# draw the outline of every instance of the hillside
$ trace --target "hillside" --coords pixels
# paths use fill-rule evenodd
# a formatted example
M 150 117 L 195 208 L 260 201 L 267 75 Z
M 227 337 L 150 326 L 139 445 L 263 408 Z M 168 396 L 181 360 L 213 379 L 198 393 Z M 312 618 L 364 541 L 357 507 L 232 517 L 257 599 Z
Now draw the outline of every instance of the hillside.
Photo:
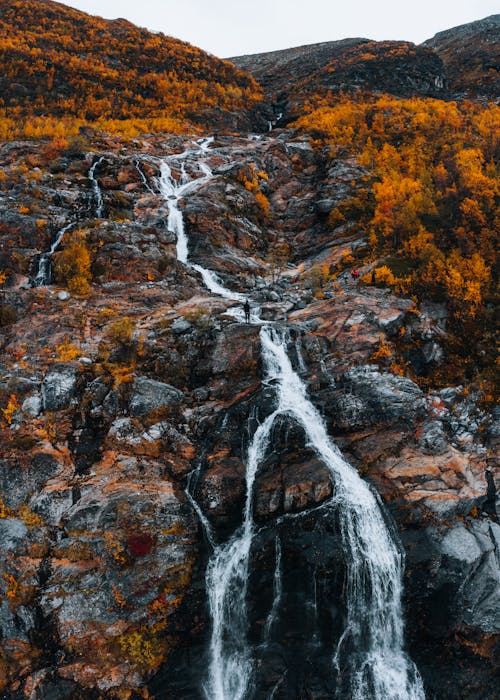
M 500 47 L 498 38 L 500 33 L 500 15 L 496 14 L 480 20 L 453 28 L 439 33 L 422 45 L 432 49 L 439 55 L 445 67 L 449 89 L 454 93 L 460 93 L 471 96 L 488 96 L 494 98 L 500 94 Z
M 440 96 L 444 94 L 444 69 L 440 58 L 430 49 L 417 46 L 409 42 L 377 42 L 366 39 L 347 39 L 339 41 L 299 47 L 282 51 L 231 58 L 234 64 L 252 74 L 261 84 L 268 98 L 276 104 L 279 112 L 286 107 L 286 120 L 301 113 L 304 104 L 342 92 L 355 93 L 362 92 L 379 93 L 383 92 L 397 96 Z
M 259 88 L 251 77 L 235 69 L 233 65 L 179 40 L 139 28 L 124 20 L 111 21 L 91 16 L 50 0 L 0 0 L 0 105 L 12 119 L 48 115 L 61 118 L 75 117 L 92 123 L 100 119 L 168 118 L 165 128 L 169 128 L 175 119 L 208 126 L 224 120 L 224 112 L 243 112 L 254 104 L 259 95 Z
M 234 59 L 248 74 L 181 42 L 141 30 L 122 20 L 107 23 L 50 1 L 0 4 L 8 79 L 0 72 L 7 113 L 0 118 L 0 700 L 458 700 L 497 700 L 500 650 L 500 415 L 497 398 L 500 204 L 500 106 L 486 97 L 453 100 L 436 50 L 411 44 L 353 39 Z M 258 101 L 257 78 L 268 101 Z
M 438 33 L 435 37 L 418 46 L 408 42 L 384 41 L 380 42 L 357 38 L 297 47 L 279 51 L 229 58 L 238 67 L 253 75 L 260 83 L 269 99 L 275 104 L 277 113 L 286 111 L 282 125 L 300 114 L 304 104 L 343 92 L 352 93 L 385 93 L 400 97 L 416 96 L 449 99 L 471 96 L 496 97 L 500 92 L 499 72 L 500 58 L 498 37 L 500 26 L 500 14 Z

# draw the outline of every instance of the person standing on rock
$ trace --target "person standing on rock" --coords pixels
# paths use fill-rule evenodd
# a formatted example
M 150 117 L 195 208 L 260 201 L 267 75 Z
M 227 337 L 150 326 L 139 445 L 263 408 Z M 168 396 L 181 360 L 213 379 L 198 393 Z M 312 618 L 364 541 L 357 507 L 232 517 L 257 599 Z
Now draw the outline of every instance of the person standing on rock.
M 250 323 L 250 305 L 248 299 L 247 299 L 243 307 L 245 315 L 245 321 L 246 323 Z

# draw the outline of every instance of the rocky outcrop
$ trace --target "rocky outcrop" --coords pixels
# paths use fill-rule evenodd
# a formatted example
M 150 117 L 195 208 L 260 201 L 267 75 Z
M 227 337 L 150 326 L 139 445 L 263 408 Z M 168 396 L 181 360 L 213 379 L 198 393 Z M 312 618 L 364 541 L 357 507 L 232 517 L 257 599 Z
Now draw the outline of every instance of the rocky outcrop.
M 182 400 L 183 396 L 182 392 L 169 385 L 144 377 L 140 377 L 135 380 L 132 389 L 132 395 L 130 401 L 130 412 L 132 416 L 137 417 L 142 416 L 153 411 L 156 411 L 178 403 Z
M 46 411 L 54 411 L 66 408 L 75 396 L 76 391 L 76 368 L 71 366 L 59 365 L 51 368 L 43 380 L 41 388 L 42 402 L 43 409 Z
M 35 289 L 10 286 L 4 296 L 17 312 L 0 337 L 0 461 L 1 633 L 0 687 L 6 698 L 198 697 L 206 672 L 209 629 L 204 571 L 212 542 L 223 542 L 240 527 L 245 498 L 245 469 L 249 440 L 276 403 L 274 380 L 263 382 L 260 326 L 238 322 L 242 304 L 210 295 L 197 271 L 177 263 L 164 200 L 154 195 L 160 158 L 190 146 L 189 139 L 177 136 L 124 142 L 108 139 L 92 144 L 106 154 L 96 175 L 103 189 L 104 219 L 95 223 L 86 175 L 94 154 L 66 164 L 64 188 L 58 189 L 46 171 L 37 180 L 49 216 L 59 220 L 77 205 L 92 260 L 91 296 L 82 298 L 58 286 Z M 340 264 L 346 250 L 355 253 L 364 241 L 346 230 L 332 232 L 324 223 L 331 209 L 355 192 L 366 171 L 354 161 L 330 161 L 290 131 L 264 137 L 218 136 L 206 157 L 216 176 L 189 196 L 183 205 L 192 259 L 218 271 L 227 286 L 249 297 L 264 319 L 289 329 L 289 356 L 340 450 L 380 495 L 401 534 L 407 558 L 408 630 L 412 656 L 418 661 L 429 695 L 452 700 L 457 687 L 464 688 L 464 700 L 494 700 L 494 668 L 498 630 L 498 553 L 496 448 L 499 430 L 481 392 L 460 387 L 429 388 L 429 366 L 437 365 L 446 330 L 446 311 L 439 304 L 422 307 L 381 287 L 356 283 Z M 251 551 L 248 586 L 249 638 L 256 655 L 256 698 L 329 697 L 337 679 L 330 659 L 343 631 L 345 562 L 339 530 L 335 482 L 290 415 L 277 420 L 254 486 L 255 537 Z M 11 269 L 46 246 L 50 236 L 37 223 L 36 198 L 17 180 L 33 213 L 10 212 L 4 237 Z M 1 164 L 13 179 L 18 158 L 36 157 L 32 146 L 20 144 L 0 148 Z M 311 283 L 308 268 L 314 265 L 341 272 L 318 292 Z M 278 271 L 271 256 L 276 240 L 290 244 L 290 259 Z M 259 205 L 252 177 L 269 204 L 267 212 Z M 195 161 L 185 165 L 190 177 L 200 176 Z M 134 165 L 139 156 L 145 182 Z

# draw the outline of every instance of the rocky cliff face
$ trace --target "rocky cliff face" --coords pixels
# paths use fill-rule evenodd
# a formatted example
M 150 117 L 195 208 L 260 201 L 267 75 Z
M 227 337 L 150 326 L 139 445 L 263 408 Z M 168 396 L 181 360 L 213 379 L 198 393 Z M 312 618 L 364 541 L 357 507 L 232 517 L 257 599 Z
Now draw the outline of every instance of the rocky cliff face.
M 239 525 L 245 496 L 244 465 L 249 440 L 272 401 L 272 387 L 263 383 L 259 327 L 238 322 L 228 311 L 235 303 L 209 293 L 197 272 L 176 261 L 175 238 L 167 228 L 168 204 L 157 192 L 161 159 L 189 147 L 190 140 L 165 136 L 125 142 L 93 136 L 87 151 L 59 157 L 46 166 L 37 147 L 19 142 L 2 146 L 3 267 L 11 270 L 2 301 L 10 311 L 0 340 L 2 455 L 0 459 L 1 635 L 0 682 L 5 698 L 200 698 L 210 629 L 203 575 L 210 548 L 200 523 L 200 511 L 220 542 Z M 409 648 L 423 675 L 428 697 L 473 699 L 496 698 L 495 664 L 498 657 L 500 529 L 497 525 L 495 455 L 500 430 L 479 396 L 454 387 L 429 392 L 396 371 L 380 347 L 403 332 L 419 346 L 419 363 L 438 363 L 446 313 L 434 306 L 423 308 L 378 286 L 356 284 L 347 271 L 316 294 L 302 269 L 319 261 L 331 267 L 364 244 L 351 230 L 328 238 L 324 216 L 355 185 L 362 170 L 356 162 L 332 164 L 292 132 L 281 131 L 266 137 L 217 137 L 205 157 L 215 176 L 185 197 L 182 206 L 192 260 L 218 272 L 228 288 L 242 292 L 262 307 L 262 317 L 288 327 L 290 356 L 341 451 L 379 493 L 396 524 L 407 557 L 406 583 Z M 249 585 L 249 636 L 259 662 L 255 698 L 331 698 L 331 650 L 341 634 L 343 566 L 338 524 L 328 508 L 336 485 L 295 422 L 284 419 L 276 426 L 270 451 L 256 477 L 254 518 L 259 529 L 252 546 Z M 39 253 L 48 249 L 55 233 L 72 220 L 82 230 L 91 262 L 92 282 L 88 297 L 55 285 L 31 288 Z M 97 157 L 104 156 L 94 174 L 102 199 L 102 217 L 96 219 L 96 192 L 87 176 Z M 287 242 L 292 250 L 288 264 L 276 265 L 276 241 Z M 281 572 L 279 607 L 270 619 L 277 588 L 277 572 Z M 187 162 L 185 173 L 201 178 L 196 162 Z

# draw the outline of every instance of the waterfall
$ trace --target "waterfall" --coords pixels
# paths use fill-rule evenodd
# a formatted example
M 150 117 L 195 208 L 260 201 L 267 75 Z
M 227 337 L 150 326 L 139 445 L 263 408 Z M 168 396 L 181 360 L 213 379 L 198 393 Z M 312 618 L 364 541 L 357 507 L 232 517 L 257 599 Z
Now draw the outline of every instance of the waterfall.
M 158 184 L 161 194 L 168 203 L 169 210 L 167 223 L 168 229 L 176 235 L 176 251 L 178 260 L 200 273 L 207 288 L 213 293 L 229 300 L 244 303 L 246 297 L 238 292 L 234 292 L 224 287 L 215 273 L 201 266 L 188 261 L 189 254 L 188 239 L 186 234 L 183 216 L 180 206 L 181 199 L 209 181 L 213 178 L 213 173 L 209 166 L 203 162 L 197 163 L 198 168 L 202 174 L 202 178 L 190 180 L 186 172 L 184 160 L 192 156 L 205 154 L 214 138 L 205 138 L 198 143 L 199 148 L 195 150 L 187 150 L 177 156 L 170 156 L 169 161 L 175 158 L 181 161 L 181 174 L 179 183 L 174 177 L 169 163 L 165 160 L 161 163 Z
M 144 186 L 150 193 L 154 195 L 156 194 L 149 184 L 149 183 L 141 167 L 140 162 L 137 158 L 134 162 L 137 171 L 140 176 L 142 182 Z
M 213 630 L 210 647 L 209 678 L 205 690 L 207 700 L 244 700 L 251 688 L 254 668 L 251 651 L 246 638 L 248 622 L 246 597 L 250 551 L 254 532 L 253 521 L 254 484 L 259 465 L 265 458 L 275 420 L 279 416 L 291 417 L 304 429 L 309 445 L 331 472 L 335 485 L 334 505 L 339 518 L 343 548 L 346 558 L 346 627 L 334 656 L 342 687 L 348 686 L 351 700 L 422 700 L 424 695 L 417 669 L 404 653 L 403 622 L 401 605 L 403 557 L 386 524 L 376 496 L 331 442 L 321 416 L 307 397 L 305 386 L 293 369 L 287 353 L 286 335 L 277 328 L 263 327 L 261 331 L 262 354 L 265 368 L 264 382 L 277 386 L 276 408 L 255 431 L 249 447 L 246 466 L 246 500 L 242 525 L 228 541 L 216 547 L 208 565 L 206 579 Z
M 263 640 L 264 644 L 270 643 L 273 627 L 278 619 L 279 607 L 281 603 L 282 593 L 282 553 L 281 544 L 279 536 L 276 536 L 275 541 L 275 569 L 273 585 L 273 603 L 264 627 Z
M 50 248 L 47 252 L 41 254 L 38 261 L 38 269 L 32 283 L 32 287 L 38 287 L 50 285 L 52 281 L 52 257 L 61 243 L 66 232 L 75 225 L 75 222 L 71 222 L 59 230 Z
M 277 329 L 262 328 L 261 335 L 263 358 L 267 368 L 266 379 L 278 382 L 278 407 L 272 415 L 285 415 L 293 418 L 303 427 L 309 445 L 331 472 L 335 487 L 334 506 L 339 518 L 343 549 L 346 559 L 346 602 L 347 616 L 346 627 L 335 653 L 334 660 L 341 678 L 345 676 L 352 700 L 417 700 L 424 698 L 422 685 L 416 668 L 404 653 L 404 632 L 401 602 L 402 590 L 403 556 L 386 523 L 376 495 L 344 459 L 338 449 L 330 440 L 322 417 L 307 397 L 305 386 L 293 369 L 288 354 L 285 334 Z
M 264 369 L 263 383 L 275 389 L 274 409 L 255 430 L 249 444 L 246 462 L 246 496 L 241 525 L 226 542 L 216 544 L 208 522 L 197 505 L 196 509 L 208 534 L 212 550 L 206 573 L 206 588 L 212 624 L 207 678 L 202 689 L 207 700 L 245 700 L 252 695 L 255 668 L 252 648 L 248 641 L 247 587 L 252 543 L 254 535 L 254 489 L 257 472 L 270 447 L 274 423 L 279 416 L 293 420 L 303 428 L 309 446 L 331 473 L 335 493 L 330 505 L 338 519 L 346 569 L 345 590 L 346 622 L 336 649 L 332 650 L 332 666 L 337 672 L 337 697 L 353 700 L 425 700 L 422 683 L 416 667 L 404 652 L 404 629 L 401 600 L 402 594 L 403 554 L 385 519 L 378 497 L 347 462 L 329 437 L 323 419 L 308 397 L 305 385 L 293 368 L 288 353 L 288 337 L 284 330 L 263 323 L 254 309 L 251 321 L 262 325 L 260 336 Z M 179 260 L 199 272 L 211 292 L 241 303 L 246 296 L 225 288 L 214 273 L 188 261 L 189 248 L 179 200 L 214 176 L 204 161 L 197 164 L 204 177 L 189 182 L 183 166 L 180 181 L 176 181 L 167 162 L 176 158 L 182 162 L 196 155 L 205 155 L 211 143 L 210 138 L 198 142 L 198 148 L 163 160 L 158 188 L 169 204 L 168 227 L 177 235 L 177 255 Z M 267 619 L 263 640 L 268 640 L 278 615 L 282 592 L 282 564 L 281 543 L 276 539 L 276 553 L 273 603 Z M 272 698 L 283 681 L 283 676 L 271 693 Z M 299 343 L 295 351 L 302 366 Z M 238 319 L 240 310 L 235 310 L 234 316 Z
M 104 160 L 106 156 L 102 156 L 94 162 L 89 171 L 88 177 L 91 182 L 96 204 L 96 211 L 95 209 L 96 217 L 99 219 L 103 217 L 103 211 L 104 203 L 102 193 L 95 175 L 96 170 L 99 166 Z

